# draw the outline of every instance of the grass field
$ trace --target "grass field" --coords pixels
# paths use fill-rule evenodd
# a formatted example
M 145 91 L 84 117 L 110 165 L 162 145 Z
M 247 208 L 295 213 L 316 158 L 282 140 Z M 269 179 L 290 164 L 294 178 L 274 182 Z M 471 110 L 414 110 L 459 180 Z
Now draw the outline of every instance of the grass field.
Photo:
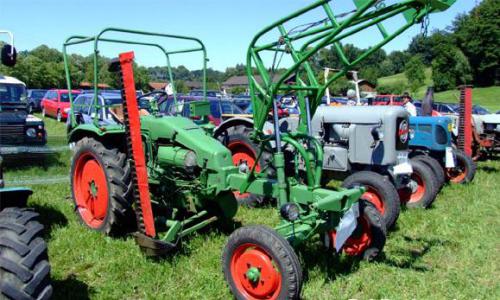
M 313 240 L 299 252 L 305 274 L 305 280 L 302 294 L 304 299 L 381 299 L 500 299 L 500 265 L 497 260 L 500 249 L 500 184 L 500 160 L 480 162 L 475 181 L 468 186 L 445 186 L 432 209 L 403 211 L 395 231 L 391 232 L 386 245 L 384 257 L 374 263 L 361 262 L 344 257 L 335 257 L 324 250 L 319 240 Z M 33 185 L 34 194 L 29 203 L 40 212 L 46 229 L 56 299 L 231 299 L 222 275 L 220 261 L 222 249 L 228 235 L 213 228 L 195 234 L 184 241 L 181 249 L 163 260 L 152 260 L 143 256 L 131 237 L 112 239 L 90 231 L 80 225 L 75 215 L 70 197 L 69 179 L 65 182 Z M 5 179 L 10 182 L 32 178 L 68 177 L 70 153 L 66 151 L 33 166 L 19 160 L 7 166 Z M 257 209 L 241 209 L 236 218 L 244 224 L 275 224 L 277 220 L 276 211 L 268 207 Z M 47 126 L 51 134 L 64 132 L 63 125 L 47 119 Z
M 500 86 L 492 86 L 494 87 L 478 88 L 473 88 L 473 103 L 481 105 L 489 109 L 493 114 L 500 109 Z M 435 101 L 444 102 L 458 102 L 460 94 L 458 90 L 450 90 L 442 92 L 435 93 Z M 379 78 L 378 84 L 392 84 L 400 82 L 405 85 L 407 84 L 407 80 L 403 72 L 390 76 Z M 432 70 L 428 67 L 425 71 L 426 78 L 424 86 L 418 89 L 414 96 L 417 99 L 422 99 L 424 96 L 428 86 L 432 85 Z

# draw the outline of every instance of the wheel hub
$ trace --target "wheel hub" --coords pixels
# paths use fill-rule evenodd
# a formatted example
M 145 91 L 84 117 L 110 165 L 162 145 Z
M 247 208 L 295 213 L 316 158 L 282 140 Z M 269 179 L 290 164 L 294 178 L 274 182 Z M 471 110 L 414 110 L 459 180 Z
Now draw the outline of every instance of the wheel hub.
M 281 285 L 281 276 L 271 257 L 261 248 L 250 245 L 241 245 L 235 253 L 232 260 L 232 276 L 238 288 L 246 298 L 253 299 L 275 299 L 277 292 L 279 292 Z

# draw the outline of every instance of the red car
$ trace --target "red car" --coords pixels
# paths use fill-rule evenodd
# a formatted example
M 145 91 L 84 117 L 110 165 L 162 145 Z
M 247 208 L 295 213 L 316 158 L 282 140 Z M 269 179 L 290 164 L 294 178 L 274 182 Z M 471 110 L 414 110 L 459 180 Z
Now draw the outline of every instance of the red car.
M 373 105 L 403 105 L 402 101 L 402 97 L 399 95 L 377 95 L 375 99 L 373 101 Z
M 45 95 L 41 102 L 42 114 L 44 116 L 50 116 L 54 117 L 59 121 L 63 121 L 68 117 L 68 113 L 70 108 L 69 91 L 61 89 L 50 89 Z M 73 97 L 75 97 L 81 93 L 80 91 L 76 90 L 72 90 Z

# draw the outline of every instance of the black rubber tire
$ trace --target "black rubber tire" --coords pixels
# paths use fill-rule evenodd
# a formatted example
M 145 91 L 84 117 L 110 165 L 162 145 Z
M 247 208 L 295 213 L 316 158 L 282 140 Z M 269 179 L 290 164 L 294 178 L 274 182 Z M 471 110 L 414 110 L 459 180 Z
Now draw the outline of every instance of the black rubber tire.
M 395 224 L 399 216 L 401 203 L 396 189 L 389 179 L 373 171 L 359 171 L 347 177 L 342 184 L 342 187 L 347 188 L 352 188 L 358 186 L 367 186 L 376 191 L 376 193 L 384 204 L 385 212 L 379 211 L 382 215 L 382 217 L 387 228 L 392 228 Z M 370 201 L 367 197 L 365 200 Z
M 360 217 L 364 217 L 368 222 L 370 226 L 372 234 L 372 242 L 368 248 L 364 251 L 362 255 L 362 259 L 368 261 L 372 261 L 378 257 L 383 251 L 386 241 L 387 234 L 387 230 L 382 216 L 372 203 L 368 201 L 362 199 L 359 201 L 360 213 Z M 355 232 L 352 234 L 356 234 L 356 230 Z
M 73 201 L 75 205 L 75 211 L 79 217 L 80 221 L 89 228 L 99 231 L 111 236 L 118 236 L 135 230 L 137 226 L 135 215 L 132 205 L 133 204 L 130 166 L 128 161 L 126 155 L 115 148 L 110 147 L 106 147 L 101 143 L 92 138 L 85 137 L 76 143 L 72 159 L 70 176 L 71 180 L 71 188 Z M 87 152 L 91 152 L 96 158 L 102 167 L 103 165 L 107 180 L 109 195 L 106 215 L 101 226 L 97 228 L 92 228 L 86 224 L 78 211 L 74 191 L 74 179 L 75 165 L 78 157 Z
M 426 155 L 418 155 L 414 157 L 411 159 L 419 160 L 426 164 L 433 172 L 437 181 L 436 180 L 438 190 L 440 191 L 446 182 L 446 175 L 444 170 L 441 164 L 434 158 L 430 156 Z
M 456 159 L 456 166 L 462 166 L 460 167 L 465 169 L 465 178 L 462 180 L 452 183 L 461 184 L 466 184 L 472 182 L 475 176 L 477 167 L 476 163 L 472 160 L 472 158 L 462 151 L 457 149 L 454 150 L 454 151 Z M 449 180 L 449 176 L 447 179 Z
M 419 160 L 411 159 L 410 162 L 412 166 L 413 170 L 413 174 L 411 176 L 412 180 L 416 175 L 421 179 L 425 187 L 425 191 L 420 200 L 412 202 L 406 201 L 406 208 L 429 208 L 434 201 L 438 193 L 437 180 L 432 169 L 427 166 L 426 164 Z
M 28 208 L 9 207 L 0 212 L 0 298 L 28 300 L 35 299 L 50 299 L 53 291 L 50 281 L 50 267 L 47 252 L 47 246 L 42 237 L 44 226 L 37 221 L 39 214 Z
M 238 229 L 231 234 L 224 248 L 222 258 L 223 273 L 231 291 L 236 299 L 246 299 L 242 293 L 237 288 L 231 273 L 231 261 L 234 253 L 239 246 L 249 243 L 257 245 L 269 255 L 279 270 L 281 275 L 282 288 L 278 295 L 277 299 L 299 299 L 302 286 L 302 271 L 300 262 L 294 250 L 288 242 L 274 230 L 264 226 L 246 226 Z
M 245 144 L 254 152 L 255 156 L 258 154 L 259 150 L 257 145 L 249 139 L 249 134 L 251 131 L 251 129 L 242 125 L 231 127 L 225 129 L 227 130 L 215 137 L 226 146 L 230 145 L 231 143 L 238 142 Z M 239 204 L 244 206 L 251 207 L 255 207 L 265 202 L 265 198 L 263 196 L 247 193 L 241 195 L 235 195 L 236 198 Z M 270 160 L 271 155 L 266 152 L 261 155 L 258 164 L 261 169 L 267 168 L 270 164 L 271 158 Z

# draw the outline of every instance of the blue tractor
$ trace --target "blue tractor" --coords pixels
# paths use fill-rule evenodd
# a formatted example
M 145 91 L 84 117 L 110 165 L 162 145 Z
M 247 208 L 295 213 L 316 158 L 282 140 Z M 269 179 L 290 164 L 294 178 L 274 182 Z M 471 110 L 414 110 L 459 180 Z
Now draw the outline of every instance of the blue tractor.
M 410 152 L 410 157 L 414 160 L 420 160 L 429 166 L 435 174 L 439 182 L 441 188 L 447 181 L 458 184 L 464 184 L 472 181 L 476 171 L 476 166 L 471 157 L 452 146 L 452 133 L 453 125 L 451 119 L 447 117 L 417 116 L 419 117 L 410 117 L 410 140 L 409 144 Z

